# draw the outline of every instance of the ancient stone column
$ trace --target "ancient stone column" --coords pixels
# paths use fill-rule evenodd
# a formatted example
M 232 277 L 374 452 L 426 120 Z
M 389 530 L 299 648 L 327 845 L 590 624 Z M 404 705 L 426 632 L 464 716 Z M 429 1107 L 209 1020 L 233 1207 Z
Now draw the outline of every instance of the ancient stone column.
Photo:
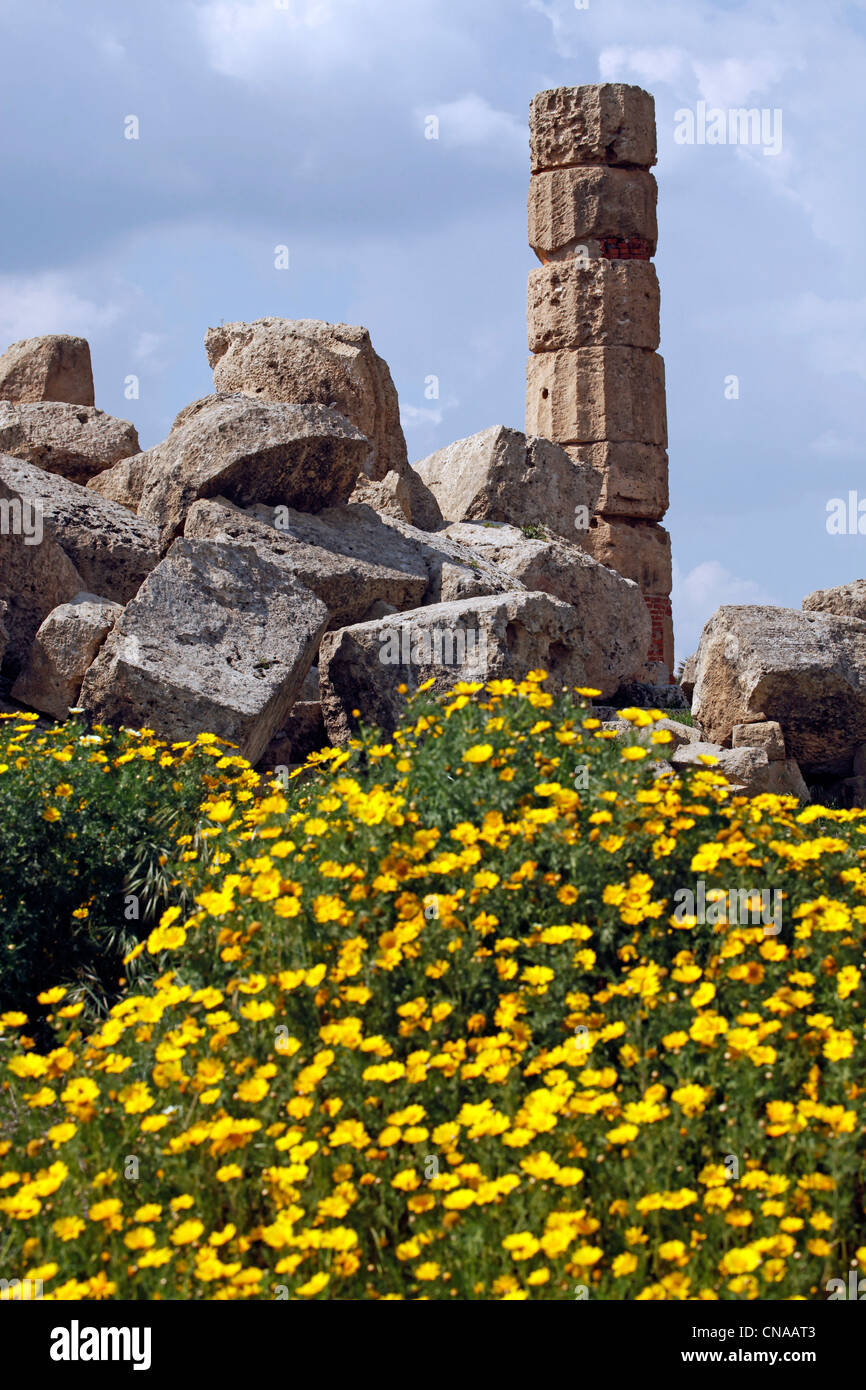
M 529 277 L 528 304 L 529 361 L 527 379 L 526 432 L 556 441 L 576 460 L 590 463 L 603 478 L 597 511 L 583 531 L 578 517 L 575 539 L 598 560 L 639 584 L 652 617 L 652 643 L 644 679 L 668 680 L 673 669 L 670 535 L 659 523 L 669 504 L 664 362 L 656 350 L 659 344 L 659 286 L 651 258 L 655 252 L 657 184 L 649 168 L 657 161 L 654 97 L 634 85 L 604 84 L 550 90 L 535 95 L 530 108 L 531 173 L 529 199 L 529 242 L 542 264 Z

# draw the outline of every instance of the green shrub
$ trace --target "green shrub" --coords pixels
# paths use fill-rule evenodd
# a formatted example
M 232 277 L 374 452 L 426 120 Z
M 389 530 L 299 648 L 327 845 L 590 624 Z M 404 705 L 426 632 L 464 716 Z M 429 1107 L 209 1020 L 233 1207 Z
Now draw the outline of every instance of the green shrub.
M 35 995 L 49 985 L 62 984 L 98 1014 L 117 994 L 122 958 L 169 903 L 178 835 L 189 833 L 202 849 L 199 804 L 210 786 L 232 783 L 248 766 L 228 767 L 215 774 L 215 745 L 185 743 L 169 748 L 146 731 L 88 729 L 74 720 L 44 732 L 35 725 L 36 715 L 0 715 L 0 1008 L 32 1007 Z M 46 1035 L 40 1020 L 47 1011 L 38 1009 L 33 1021 L 44 1040 Z M 133 965 L 133 979 L 142 969 Z

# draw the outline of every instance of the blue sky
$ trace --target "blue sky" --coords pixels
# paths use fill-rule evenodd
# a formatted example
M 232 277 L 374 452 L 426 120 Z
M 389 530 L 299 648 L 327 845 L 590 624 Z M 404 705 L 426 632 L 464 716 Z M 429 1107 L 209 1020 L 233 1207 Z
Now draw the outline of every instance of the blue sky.
M 854 489 L 866 500 L 863 430 L 866 383 L 866 263 L 863 228 L 866 181 L 866 3 L 831 0 L 591 0 L 584 10 L 569 0 L 164 0 L 119 5 L 116 0 L 0 0 L 0 165 L 5 206 L 0 228 L 0 350 L 14 339 L 52 331 L 82 333 L 92 344 L 98 406 L 136 422 L 144 448 L 158 442 L 183 404 L 213 389 L 202 341 L 208 325 L 269 314 L 363 323 L 390 366 L 400 395 L 411 460 L 493 423 L 524 426 L 525 279 L 535 260 L 526 242 L 527 104 L 538 89 L 606 80 L 637 82 L 654 93 L 657 106 L 662 346 L 667 369 L 677 656 L 693 651 L 702 624 L 721 602 L 774 602 L 798 607 L 803 594 L 866 575 L 866 536 L 827 534 L 827 502 Z M 674 140 L 675 113 L 702 100 L 723 109 L 746 106 L 782 111 L 783 141 L 777 157 L 750 145 L 681 145 Z M 275 269 L 275 246 L 289 247 L 289 269 Z M 440 139 L 425 140 L 425 120 L 437 115 Z M 138 376 L 139 399 L 124 399 L 124 381 Z M 139 119 L 139 140 L 123 137 L 129 115 Z M 728 376 L 739 378 L 739 400 L 725 398 Z M 439 379 L 439 399 L 424 396 L 431 375 Z

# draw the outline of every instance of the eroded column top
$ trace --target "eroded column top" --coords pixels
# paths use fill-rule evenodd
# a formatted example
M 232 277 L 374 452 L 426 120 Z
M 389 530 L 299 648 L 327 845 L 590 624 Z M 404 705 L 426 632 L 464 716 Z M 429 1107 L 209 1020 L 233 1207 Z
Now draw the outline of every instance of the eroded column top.
M 639 86 L 616 83 L 555 88 L 537 93 L 530 104 L 530 143 L 532 172 L 575 165 L 606 165 L 648 169 L 657 162 L 654 97 Z

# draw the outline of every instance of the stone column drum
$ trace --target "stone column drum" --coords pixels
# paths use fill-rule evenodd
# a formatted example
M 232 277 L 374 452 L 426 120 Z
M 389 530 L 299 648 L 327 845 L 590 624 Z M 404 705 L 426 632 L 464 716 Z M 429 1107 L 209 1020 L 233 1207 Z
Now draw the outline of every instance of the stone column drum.
M 652 618 L 652 642 L 644 678 L 661 682 L 671 679 L 674 663 L 671 605 L 671 557 L 669 533 L 659 524 L 669 505 L 664 363 L 659 354 L 659 288 L 655 269 L 657 184 L 650 168 L 657 161 L 654 97 L 634 85 L 604 84 L 555 89 L 536 94 L 530 108 L 529 242 L 542 264 L 529 275 L 527 320 L 530 352 L 527 377 L 526 432 L 558 442 L 574 460 L 590 463 L 602 476 L 598 510 L 584 530 L 578 517 L 575 539 L 597 560 L 640 584 Z

